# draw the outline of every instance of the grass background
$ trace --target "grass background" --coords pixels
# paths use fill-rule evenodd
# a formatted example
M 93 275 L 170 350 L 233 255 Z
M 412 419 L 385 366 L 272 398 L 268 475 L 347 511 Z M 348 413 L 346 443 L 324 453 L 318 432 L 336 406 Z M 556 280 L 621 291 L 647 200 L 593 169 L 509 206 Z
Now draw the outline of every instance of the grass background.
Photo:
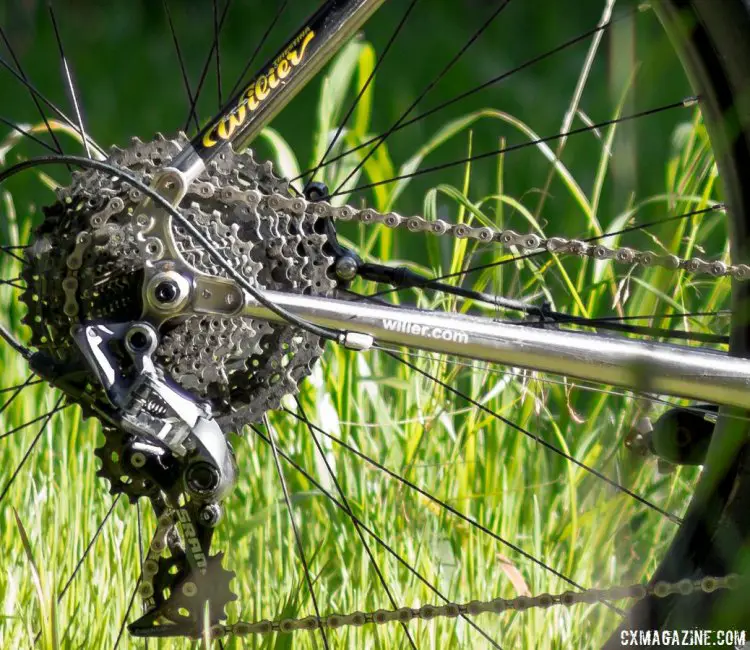
M 608 586 L 649 576 L 675 529 L 673 524 L 380 352 L 354 355 L 331 348 L 300 392 L 301 405 L 314 423 L 585 586 Z M 553 235 L 589 236 L 709 206 L 722 195 L 700 115 L 688 109 L 570 139 L 562 150 L 538 146 L 346 198 L 382 209 Z M 70 409 L 52 419 L 1 506 L 0 648 L 28 648 L 39 631 L 42 648 L 111 648 L 138 575 L 137 509 L 119 502 L 63 599 L 58 596 L 113 500 L 95 474 L 98 425 Z M 590 40 L 429 118 L 391 138 L 359 178 L 363 183 L 558 132 L 572 106 L 575 126 L 672 102 L 690 93 L 652 12 L 632 14 L 625 4 L 617 15 L 627 15 L 603 39 L 589 68 L 584 64 Z M 547 441 L 677 515 L 685 509 L 696 471 L 660 475 L 653 460 L 634 459 L 621 442 L 648 405 L 599 387 L 575 386 L 563 378 L 420 355 L 410 361 Z M 160 3 L 103 3 L 60 1 L 57 13 L 90 130 L 103 145 L 181 128 L 187 105 Z M 454 601 L 563 591 L 569 586 L 508 547 L 483 534 L 322 435 L 319 441 L 354 514 Z M 270 450 L 252 431 L 234 439 L 241 477 L 215 541 L 239 576 L 233 585 L 241 600 L 229 608 L 229 621 L 302 616 L 313 613 Z M 538 258 L 506 264 L 465 278 L 464 285 L 549 302 L 575 315 L 602 316 L 717 310 L 725 306 L 730 284 L 572 259 Z M 281 412 L 271 418 L 282 449 L 316 478 L 316 486 L 287 464 L 285 470 L 322 612 L 368 611 L 389 605 L 352 522 L 324 494 L 337 491 L 308 428 Z M 350 147 L 393 123 L 492 9 L 491 2 L 424 2 L 399 38 L 341 140 Z M 316 163 L 404 8 L 390 2 L 319 78 L 301 93 L 257 144 L 260 156 L 271 157 L 288 177 Z M 515 2 L 418 108 L 421 112 L 596 25 L 604 3 L 588 0 L 568 7 Z M 618 622 L 604 607 L 581 607 L 477 618 L 477 623 L 504 648 L 594 648 Z M 494 260 L 508 251 L 348 226 L 341 235 L 366 257 L 407 263 L 424 272 L 445 273 Z M 45 6 L 25 1 L 0 10 L 29 77 L 53 100 L 67 107 Z M 608 240 L 609 244 L 727 257 L 724 216 L 712 213 Z M 2 196 L 2 242 L 26 243 L 40 206 L 54 199 L 45 183 L 66 182 L 61 170 L 12 180 Z M 265 2 L 233 5 L 222 41 L 223 78 L 234 81 L 279 4 Z M 171 3 L 194 87 L 210 43 L 211 3 Z M 369 545 L 399 605 L 441 601 L 389 554 L 373 542 Z M 464 621 L 417 622 L 410 627 L 419 648 L 487 646 Z M 9 431 L 53 408 L 59 395 L 41 385 L 28 388 L 0 414 L 0 431 Z M 403 631 L 395 626 L 331 632 L 329 640 L 335 648 L 406 648 Z M 0 79 L 0 115 L 24 124 L 37 122 L 32 102 L 7 75 Z M 0 440 L 0 458 L 7 480 L 37 434 L 39 423 Z M 280 636 L 226 643 L 228 648 L 322 648 L 319 636 Z M 21 383 L 28 374 L 24 363 L 4 344 L 0 349 L 4 387 Z M 463 311 L 471 305 L 439 296 L 390 294 L 388 299 Z M 728 324 L 720 319 L 655 320 L 655 325 L 722 333 Z M 0 288 L 5 321 L 17 327 L 24 311 L 13 288 Z M 39 152 L 11 137 L 0 144 L 3 166 Z M 301 3 L 282 16 L 272 43 L 293 30 L 307 10 Z M 215 80 L 210 76 L 198 112 L 204 120 L 217 105 Z M 351 160 L 324 170 L 331 187 L 352 168 Z M 5 258 L 2 278 L 17 277 L 19 265 Z M 149 648 L 186 647 L 186 642 L 150 641 Z M 149 537 L 154 522 L 143 508 L 143 537 Z M 81 151 L 73 136 L 61 135 L 68 150 Z M 118 647 L 145 647 L 126 635 Z M 571 100 L 578 82 L 584 89 L 579 102 Z

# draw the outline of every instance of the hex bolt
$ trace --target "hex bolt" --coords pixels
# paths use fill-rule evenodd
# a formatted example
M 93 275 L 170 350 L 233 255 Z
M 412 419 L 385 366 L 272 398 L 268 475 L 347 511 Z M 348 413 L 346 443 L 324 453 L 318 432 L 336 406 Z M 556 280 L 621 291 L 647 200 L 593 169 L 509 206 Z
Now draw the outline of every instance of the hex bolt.
M 182 587 L 182 591 L 185 596 L 193 598 L 197 594 L 198 590 L 196 584 L 192 582 L 186 582 Z
M 175 282 L 170 280 L 165 280 L 157 285 L 154 291 L 154 295 L 157 301 L 161 303 L 170 303 L 175 301 L 179 294 L 179 288 Z

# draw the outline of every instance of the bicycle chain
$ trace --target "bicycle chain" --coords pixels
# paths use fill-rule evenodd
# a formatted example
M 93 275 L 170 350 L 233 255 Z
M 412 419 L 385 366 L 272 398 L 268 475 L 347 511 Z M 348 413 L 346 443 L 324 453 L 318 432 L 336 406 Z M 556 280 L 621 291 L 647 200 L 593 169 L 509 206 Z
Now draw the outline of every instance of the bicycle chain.
M 527 253 L 545 250 L 557 254 L 569 254 L 581 257 L 589 257 L 595 260 L 611 260 L 624 264 L 664 268 L 670 270 L 684 270 L 693 274 L 708 274 L 714 277 L 731 276 L 737 280 L 750 280 L 750 265 L 742 264 L 733 265 L 717 260 L 706 260 L 695 257 L 686 259 L 670 254 L 659 255 L 650 251 L 641 251 L 628 247 L 612 248 L 581 239 L 558 237 L 545 238 L 533 233 L 519 233 L 510 229 L 501 230 L 487 226 L 475 227 L 464 224 L 454 224 L 441 220 L 428 220 L 420 216 L 405 217 L 394 212 L 383 214 L 369 208 L 359 210 L 347 205 L 338 207 L 319 201 L 312 206 L 319 216 L 328 217 L 338 221 L 353 221 L 365 224 L 382 224 L 391 229 L 406 229 L 414 233 L 423 232 L 439 236 L 450 236 L 460 239 L 471 239 L 484 243 L 495 243 L 507 248 L 515 248 L 522 253 Z M 279 201 L 292 202 L 300 199 L 280 196 Z M 724 204 L 715 204 L 714 209 L 718 211 L 727 209 Z
M 429 220 L 419 216 L 405 217 L 394 212 L 383 214 L 370 208 L 358 209 L 348 205 L 336 207 L 324 201 L 309 202 L 302 196 L 289 197 L 277 193 L 265 194 L 255 190 L 242 190 L 230 186 L 219 189 L 220 198 L 227 202 L 245 203 L 298 214 L 308 213 L 320 217 L 345 222 L 354 221 L 365 225 L 382 224 L 394 230 L 406 229 L 414 233 L 423 232 L 439 236 L 450 236 L 460 239 L 471 239 L 484 243 L 495 243 L 507 248 L 515 248 L 524 253 L 546 250 L 556 254 L 568 254 L 600 261 L 611 260 L 625 264 L 664 268 L 670 270 L 683 270 L 693 274 L 706 274 L 716 277 L 730 276 L 737 280 L 750 280 L 750 264 L 728 264 L 720 260 L 706 260 L 696 257 L 687 259 L 671 254 L 660 255 L 650 251 L 641 251 L 628 247 L 612 248 L 580 239 L 559 237 L 545 238 L 533 233 L 519 233 L 510 229 L 501 230 L 487 226 L 475 227 L 464 224 L 455 224 L 442 220 Z M 192 185 L 189 192 L 206 197 L 214 196 L 215 189 L 209 181 Z M 723 211 L 727 208 L 722 202 L 712 206 L 715 211 Z
M 659 255 L 623 247 L 614 249 L 580 240 L 557 237 L 546 239 L 534 234 L 449 223 L 441 220 L 429 221 L 421 217 L 404 217 L 395 213 L 382 214 L 370 209 L 357 210 L 349 206 L 335 207 L 325 202 L 309 202 L 301 197 L 289 197 L 278 194 L 264 194 L 254 189 L 242 190 L 230 186 L 217 189 L 209 182 L 196 184 L 191 191 L 208 197 L 216 192 L 226 204 L 241 203 L 257 209 L 264 207 L 300 215 L 307 212 L 318 217 L 328 217 L 335 221 L 354 221 L 366 224 L 381 223 L 392 229 L 405 228 L 412 232 L 425 232 L 490 243 L 495 242 L 524 252 L 541 250 L 585 256 L 598 260 L 610 259 L 631 265 L 658 266 L 673 270 L 682 269 L 694 273 L 707 273 L 715 277 L 730 275 L 735 279 L 744 280 L 750 278 L 750 265 L 727 265 L 720 261 L 707 261 L 699 258 L 683 259 L 673 255 Z M 657 582 L 651 585 L 640 584 L 608 588 L 518 597 L 510 599 L 475 600 L 465 603 L 449 602 L 443 605 L 424 605 L 418 608 L 405 607 L 389 610 L 382 609 L 366 613 L 334 614 L 323 617 L 288 618 L 274 621 L 263 620 L 252 623 L 241 621 L 231 625 L 215 624 L 210 631 L 213 637 L 259 635 L 323 628 L 332 629 L 393 622 L 406 623 L 415 619 L 429 620 L 440 617 L 446 618 L 542 608 L 560 605 L 592 604 L 625 599 L 639 600 L 649 596 L 664 598 L 673 594 L 686 596 L 701 591 L 708 593 L 721 589 L 735 589 L 739 581 L 737 573 L 722 577 L 706 577 L 694 580 L 685 579 L 675 583 Z M 149 567 L 144 564 L 144 581 L 153 575 L 153 555 L 161 552 L 164 544 L 160 541 L 151 550 Z M 168 530 L 161 529 L 157 539 L 164 540 Z M 160 526 L 168 526 L 171 519 L 163 516 Z M 147 581 L 141 587 L 150 594 L 150 585 Z
M 255 623 L 239 622 L 232 625 L 217 625 L 212 628 L 212 635 L 225 636 L 229 635 L 240 636 L 278 632 L 287 633 L 321 628 L 336 629 L 343 627 L 360 627 L 367 624 L 381 625 L 392 622 L 407 623 L 416 619 L 426 620 L 474 616 L 486 613 L 501 614 L 507 611 L 525 611 L 536 608 L 545 609 L 555 605 L 572 606 L 578 604 L 594 604 L 625 599 L 641 600 L 647 596 L 665 598 L 671 595 L 687 596 L 697 592 L 711 593 L 720 589 L 736 589 L 740 579 L 738 573 L 722 577 L 706 577 L 694 580 L 686 579 L 676 583 L 658 582 L 651 585 L 640 584 L 602 589 L 589 589 L 579 592 L 568 591 L 557 594 L 546 593 L 535 596 L 520 596 L 510 599 L 497 598 L 485 601 L 475 600 L 464 603 L 449 602 L 443 605 L 424 605 L 418 608 L 404 607 L 390 610 L 380 609 L 369 613 L 357 612 L 345 615 L 335 614 L 323 617 L 310 616 L 296 619 L 290 618 L 274 621 L 263 620 Z
M 524 611 L 536 608 L 544 609 L 559 605 L 568 607 L 579 604 L 595 604 L 626 599 L 640 600 L 648 596 L 664 598 L 674 595 L 688 596 L 700 592 L 709 594 L 719 590 L 736 590 L 740 581 L 740 575 L 734 573 L 720 577 L 707 576 L 699 579 L 684 579 L 674 583 L 659 581 L 649 585 L 638 584 L 600 589 L 592 588 L 577 592 L 567 591 L 556 594 L 543 593 L 536 596 L 520 596 L 509 599 L 473 600 L 465 603 L 447 602 L 442 605 L 427 604 L 417 608 L 403 607 L 395 609 L 381 609 L 370 612 L 359 611 L 346 614 L 333 614 L 321 617 L 311 616 L 270 621 L 265 619 L 253 623 L 242 621 L 232 624 L 215 624 L 210 630 L 212 637 L 262 635 L 278 632 L 287 633 L 316 630 L 320 628 L 335 629 L 346 627 L 359 627 L 369 624 L 380 625 L 393 622 L 406 623 L 416 619 L 426 620 L 474 616 L 485 614 L 501 614 L 507 611 Z M 151 598 L 154 593 L 153 579 L 158 572 L 159 558 L 167 548 L 167 539 L 177 520 L 174 509 L 163 513 L 158 520 L 158 525 L 142 567 L 141 585 L 138 590 L 142 598 Z M 199 590 L 191 582 L 182 586 L 183 596 L 197 596 Z

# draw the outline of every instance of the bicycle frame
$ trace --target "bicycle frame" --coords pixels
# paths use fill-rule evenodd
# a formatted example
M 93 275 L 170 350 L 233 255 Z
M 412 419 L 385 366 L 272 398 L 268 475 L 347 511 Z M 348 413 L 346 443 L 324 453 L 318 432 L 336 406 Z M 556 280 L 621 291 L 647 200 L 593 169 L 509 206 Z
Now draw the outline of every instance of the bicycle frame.
M 721 405 L 750 408 L 750 360 L 733 357 L 718 352 L 603 335 L 505 323 L 479 317 L 383 306 L 367 303 L 265 291 L 263 296 L 294 314 L 318 325 L 371 335 L 377 342 L 409 347 L 565 375 L 639 391 L 652 392 L 714 402 Z M 195 179 L 212 159 L 230 145 L 237 149 L 244 148 L 386 0 L 328 0 L 262 69 L 191 142 L 173 164 L 190 181 Z M 246 295 L 242 316 L 277 321 L 282 318 Z

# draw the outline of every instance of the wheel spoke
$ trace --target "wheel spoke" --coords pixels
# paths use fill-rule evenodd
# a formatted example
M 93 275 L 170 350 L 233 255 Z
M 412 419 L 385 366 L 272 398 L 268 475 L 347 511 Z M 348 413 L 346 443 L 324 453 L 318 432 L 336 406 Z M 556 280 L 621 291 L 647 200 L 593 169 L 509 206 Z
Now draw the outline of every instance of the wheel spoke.
M 195 93 L 194 101 L 191 104 L 189 113 L 185 123 L 186 132 L 190 122 L 195 116 L 197 104 L 203 88 L 204 83 L 207 77 L 211 62 L 213 59 L 215 50 L 218 48 L 218 36 L 221 34 L 232 0 L 227 0 L 220 19 L 217 32 L 205 61 Z
M 139 562 L 139 566 L 143 567 L 144 560 L 143 536 L 142 531 L 141 512 L 140 501 L 136 501 L 136 510 L 137 526 L 138 540 Z M 144 646 L 145 650 L 148 650 L 149 642 L 148 637 L 144 637 Z M 144 602 L 143 607 L 144 612 L 146 607 Z
M 432 583 L 416 570 L 416 568 L 395 551 L 387 542 L 348 509 L 329 492 L 304 469 L 282 450 L 278 449 L 279 455 L 293 468 L 304 477 L 318 490 L 337 508 L 346 514 L 382 548 L 387 552 L 415 577 L 426 586 L 445 603 L 450 603 L 448 597 L 444 594 Z M 463 614 L 458 615 L 476 630 L 497 650 L 502 650 L 500 646 L 471 618 Z M 270 446 L 272 441 L 254 425 L 249 425 L 250 429 L 264 442 Z M 317 429 L 313 424 L 312 428 Z
M 280 465 L 278 447 L 276 440 L 275 432 L 266 415 L 264 415 L 263 419 L 271 445 L 275 465 L 284 496 L 286 505 L 294 535 L 298 553 L 304 572 L 307 585 L 313 604 L 316 616 L 320 619 L 320 612 L 315 594 L 313 583 L 302 542 L 296 522 L 283 471 Z M 324 647 L 328 650 L 329 646 L 325 629 L 321 625 L 320 630 L 323 641 Z
M 396 122 L 379 138 L 372 148 L 338 186 L 331 196 L 335 196 L 345 192 L 341 191 L 348 181 L 356 175 L 375 152 L 405 120 L 411 112 L 418 104 L 437 84 L 460 59 L 463 55 L 487 29 L 502 11 L 510 5 L 511 0 L 502 0 L 489 17 L 441 71 L 431 83 L 427 85 Z
M 34 380 L 24 382 L 24 384 L 4 388 L 0 390 L 0 395 L 8 392 L 14 391 L 20 387 L 36 385 L 44 381 L 41 379 L 32 379 Z
M 372 565 L 393 609 L 398 609 L 398 605 L 390 590 L 379 566 L 355 518 L 348 501 L 340 485 L 337 477 L 330 464 L 308 417 L 299 399 L 300 398 L 296 398 L 297 406 L 303 421 L 306 425 L 318 453 L 326 468 L 328 473 L 331 478 L 345 508 L 346 512 L 349 516 Z M 402 628 L 412 648 L 416 649 L 416 645 L 405 622 L 401 622 Z
M 658 506 L 652 502 L 637 494 L 562 450 L 517 424 L 511 421 L 457 389 L 391 351 L 385 350 L 387 355 L 444 388 L 455 395 L 467 401 L 480 410 L 527 437 L 551 452 L 574 464 L 619 491 L 662 515 L 666 519 L 678 525 L 682 523 L 682 519 Z
M 584 587 L 572 579 L 496 533 L 485 526 L 475 519 L 462 513 L 448 504 L 382 464 L 358 450 L 332 434 L 313 424 L 313 428 L 332 441 L 391 477 L 434 503 L 470 525 L 514 551 L 536 565 L 554 575 L 568 584 L 580 590 L 584 590 Z M 301 422 L 301 416 L 283 407 L 284 411 Z M 619 609 L 609 605 L 614 610 L 622 614 Z
M 73 571 L 62 589 L 59 593 L 57 599 L 57 603 L 61 602 L 78 573 L 85 560 L 89 554 L 107 522 L 112 515 L 122 495 L 118 494 L 113 501 L 109 509 L 100 523 L 83 552 L 81 556 L 78 560 Z
M 288 4 L 289 0 L 283 0 L 279 6 L 273 18 L 244 67 L 230 93 L 232 98 L 239 89 L 256 58 L 263 46 L 266 42 L 270 34 L 286 8 Z
M 358 186 L 354 188 L 345 190 L 340 189 L 347 182 L 354 172 L 332 193 L 327 198 L 331 198 L 341 195 L 346 195 L 384 185 L 438 171 L 475 161 L 490 158 L 560 140 L 569 137 L 654 115 L 679 108 L 692 107 L 699 100 L 695 97 L 688 97 L 679 101 L 649 109 L 625 116 L 612 119 L 560 133 L 506 147 L 493 151 L 473 155 L 457 160 L 437 165 L 387 179 Z M 377 143 L 356 169 L 357 171 L 378 145 Z
M 221 56 L 221 48 L 219 23 L 218 0 L 213 0 L 213 22 L 215 51 L 216 73 L 218 108 L 221 109 L 223 105 L 222 90 Z
M 30 96 L 36 107 L 56 148 L 52 148 L 44 142 L 45 147 L 49 148 L 51 151 L 62 154 L 63 150 L 61 145 L 53 129 L 52 129 L 47 116 L 45 112 L 42 108 L 38 98 L 31 90 L 29 90 Z M 29 80 L 2 26 L 0 26 L 0 36 L 12 58 L 18 72 L 24 80 Z
M 9 286 L 22 291 L 27 288 L 18 282 L 23 282 L 23 278 L 17 277 L 9 280 L 0 280 L 0 285 Z
M 43 417 L 44 421 L 37 434 L 30 445 L 16 468 L 0 494 L 0 502 L 3 500 L 38 443 L 48 424 L 56 412 L 65 407 L 59 407 L 65 397 L 61 396 L 57 401 L 56 406 L 48 413 Z M 27 425 L 32 423 L 27 423 Z
M 38 144 L 48 151 L 54 154 L 62 153 L 42 140 L 29 131 L 22 129 L 11 121 L 4 117 L 0 116 L 0 122 L 4 124 L 13 130 L 25 137 Z
M 20 343 L 8 329 L 8 328 L 0 322 L 0 338 L 4 339 L 8 345 L 9 345 L 24 358 L 28 360 L 32 355 L 31 351 Z
M 163 0 L 163 5 L 167 19 L 178 61 L 190 109 L 190 115 L 193 119 L 195 124 L 196 130 L 200 130 L 199 118 L 196 110 L 197 96 L 194 97 L 191 88 L 185 62 L 184 60 L 169 6 L 168 0 Z M 188 130 L 190 118 L 189 117 L 184 129 L 186 131 Z
M 325 163 L 326 159 L 333 149 L 344 129 L 354 111 L 372 82 L 378 69 L 382 63 L 395 40 L 401 31 L 418 0 L 411 0 L 407 9 L 380 55 L 379 55 L 373 68 L 358 94 L 351 104 L 345 116 L 341 121 L 335 134 L 329 143 L 325 152 L 310 177 L 310 181 L 314 180 L 317 173 Z
M 600 32 L 608 29 L 616 22 L 630 16 L 634 12 L 629 12 L 623 16 L 616 18 L 607 23 L 586 31 L 579 35 L 538 56 L 532 58 L 506 72 L 499 75 L 434 107 L 402 123 L 391 132 L 394 133 L 419 122 L 449 106 L 487 88 L 506 80 L 517 73 L 584 41 Z M 378 141 L 384 134 L 380 134 L 372 137 L 360 144 L 337 155 L 318 165 L 315 172 L 321 167 L 325 167 L 338 161 L 353 153 L 362 149 Z M 291 183 L 310 174 L 314 170 L 309 169 L 290 181 Z
M 56 413 L 68 408 L 71 404 L 59 405 L 65 397 L 61 397 L 58 401 L 56 406 L 46 414 L 37 417 L 11 430 L 0 435 L 0 440 L 1 440 L 38 422 L 52 417 Z
M 133 590 L 130 598 L 129 603 L 120 625 L 118 633 L 112 650 L 116 650 L 123 635 L 127 621 L 134 604 L 135 598 L 138 592 L 138 587 L 140 586 L 141 578 L 139 577 Z
M 10 257 L 18 261 L 24 265 L 28 265 L 28 261 L 14 252 L 13 252 L 15 247 L 7 246 L 0 246 L 0 251 L 1 251 Z
M 31 385 L 35 375 L 32 372 L 23 383 L 17 386 L 13 389 L 13 393 L 8 399 L 0 408 L 0 414 L 2 414 L 19 395 L 23 389 Z
M 89 141 L 84 126 L 80 105 L 69 64 L 64 49 L 51 0 L 48 8 L 57 44 L 66 85 L 78 124 L 78 128 L 82 139 L 87 158 L 92 158 L 89 145 Z
M 129 602 L 119 628 L 118 634 L 114 643 L 113 650 L 116 650 L 123 635 L 127 621 L 134 604 L 135 600 L 141 581 L 141 577 L 139 575 L 130 597 Z
M 0 65 L 8 71 L 37 98 L 55 112 L 59 118 L 72 128 L 78 130 L 78 126 L 60 109 L 54 104 L 33 85 L 29 80 L 22 77 L 4 58 L 0 56 Z M 88 137 L 87 142 L 92 146 L 104 157 L 106 157 L 104 150 Z

